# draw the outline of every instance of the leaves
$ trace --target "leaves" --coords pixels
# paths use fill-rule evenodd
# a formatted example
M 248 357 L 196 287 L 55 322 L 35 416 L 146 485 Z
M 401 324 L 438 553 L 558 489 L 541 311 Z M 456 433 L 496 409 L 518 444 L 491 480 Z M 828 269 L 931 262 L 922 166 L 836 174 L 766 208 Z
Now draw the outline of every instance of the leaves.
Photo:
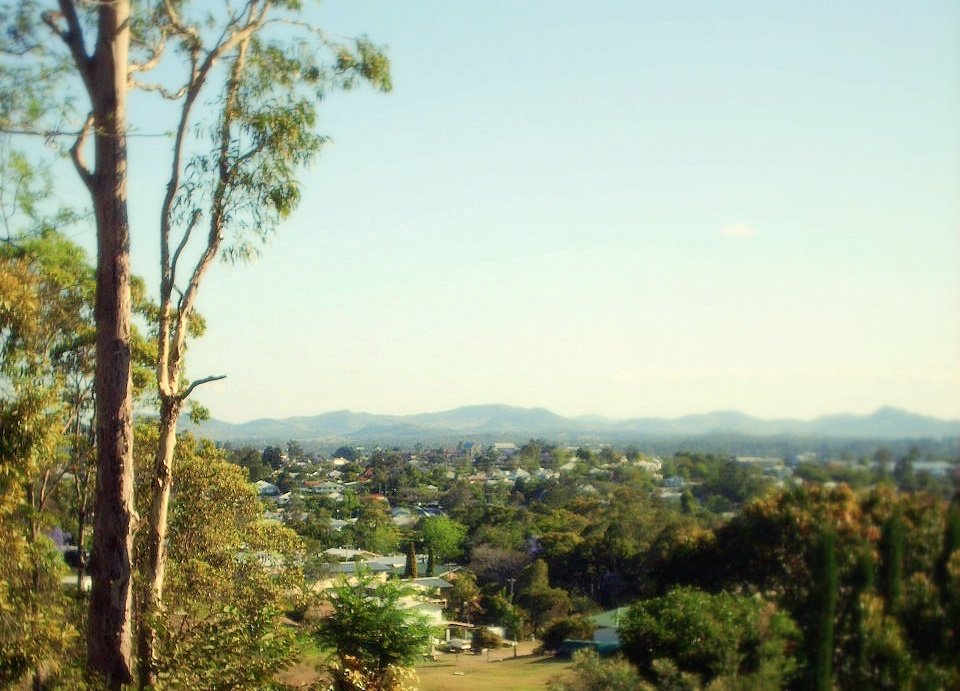
M 321 645 L 337 652 L 338 663 L 332 670 L 339 688 L 393 688 L 388 684 L 398 668 L 410 667 L 426 652 L 433 634 L 425 617 L 403 607 L 402 600 L 412 592 L 396 582 L 377 582 L 370 573 L 361 572 L 353 584 L 343 580 L 334 588 L 330 601 L 335 611 L 320 623 L 314 635 Z M 356 686 L 356 682 L 361 680 L 366 685 Z
M 663 597 L 640 602 L 630 609 L 620 628 L 625 653 L 646 675 L 654 676 L 654 661 L 663 658 L 671 659 L 680 670 L 703 676 L 705 683 L 717 677 L 757 673 L 771 669 L 781 674 L 790 670 L 787 651 L 799 632 L 786 615 L 760 599 L 723 593 L 713 595 L 691 588 L 676 588 Z
M 262 520 L 262 506 L 243 469 L 226 461 L 223 454 L 210 443 L 186 438 L 178 444 L 169 523 L 169 560 L 165 599 L 166 616 L 157 617 L 160 660 L 158 678 L 165 688 L 259 689 L 296 654 L 292 631 L 282 625 L 282 612 L 298 607 L 297 594 L 302 592 L 302 548 L 299 538 L 288 529 Z M 140 448 L 150 448 L 154 430 L 140 429 Z M 138 473 L 141 484 L 147 480 L 144 473 Z M 149 459 L 140 459 L 141 463 L 149 466 Z

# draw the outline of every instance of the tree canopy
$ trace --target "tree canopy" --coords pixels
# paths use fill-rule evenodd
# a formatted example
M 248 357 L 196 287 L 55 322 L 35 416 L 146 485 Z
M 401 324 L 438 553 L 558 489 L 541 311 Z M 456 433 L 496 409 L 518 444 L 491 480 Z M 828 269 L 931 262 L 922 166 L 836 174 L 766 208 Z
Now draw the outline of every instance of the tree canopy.
M 341 691 L 365 689 L 393 689 L 403 677 L 402 670 L 411 666 L 429 650 L 433 633 L 424 616 L 403 607 L 402 598 L 411 592 L 397 582 L 378 582 L 370 573 L 360 573 L 353 584 L 343 581 L 334 588 L 330 600 L 335 612 L 321 621 L 315 635 L 321 645 L 335 652 L 339 663 L 334 669 L 335 687 Z

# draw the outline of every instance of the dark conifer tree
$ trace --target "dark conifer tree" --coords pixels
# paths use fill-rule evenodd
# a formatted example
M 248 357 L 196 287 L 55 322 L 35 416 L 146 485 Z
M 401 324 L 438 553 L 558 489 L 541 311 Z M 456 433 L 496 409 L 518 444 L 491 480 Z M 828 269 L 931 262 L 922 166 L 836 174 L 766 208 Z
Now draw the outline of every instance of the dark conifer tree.
M 862 596 L 869 593 L 873 589 L 875 564 L 872 550 L 869 544 L 863 544 L 858 552 L 851 579 L 851 614 L 852 648 L 852 680 L 856 683 L 865 682 L 868 671 L 866 622 Z
M 404 578 L 412 579 L 416 579 L 418 576 L 417 560 L 414 542 L 411 540 L 408 544 L 404 574 Z
M 898 508 L 884 524 L 880 542 L 881 556 L 880 591 L 885 600 L 888 611 L 895 612 L 899 609 L 902 592 L 905 540 L 905 530 L 902 516 Z
M 832 686 L 834 641 L 834 625 L 837 596 L 838 581 L 835 545 L 837 536 L 832 532 L 823 532 L 818 540 L 813 557 L 812 570 L 813 579 L 810 601 L 809 617 L 806 634 L 808 664 L 809 688 L 819 691 L 829 690 Z

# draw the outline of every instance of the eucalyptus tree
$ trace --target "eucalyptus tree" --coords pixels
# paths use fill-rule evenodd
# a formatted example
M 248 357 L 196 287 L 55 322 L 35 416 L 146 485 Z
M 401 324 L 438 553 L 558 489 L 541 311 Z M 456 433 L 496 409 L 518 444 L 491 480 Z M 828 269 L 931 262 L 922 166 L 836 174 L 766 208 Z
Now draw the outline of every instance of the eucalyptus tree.
M 132 460 L 132 391 L 130 353 L 131 308 L 130 303 L 129 226 L 127 211 L 127 143 L 126 100 L 129 76 L 130 0 L 85 4 L 64 0 L 51 7 L 28 0 L 3 5 L 3 94 L 0 113 L 5 130 L 51 137 L 68 131 L 76 137 L 69 150 L 77 172 L 90 195 L 96 221 L 98 253 L 96 304 L 96 377 L 98 469 L 92 566 L 93 582 L 88 634 L 88 655 L 92 667 L 106 675 L 114 686 L 130 680 L 131 612 L 130 560 L 134 522 Z M 62 78 L 79 79 L 90 108 L 79 126 L 67 120 L 72 93 L 58 90 Z M 94 154 L 92 166 L 86 165 L 86 145 L 92 135 Z
M 97 229 L 96 325 L 97 481 L 88 644 L 88 664 L 114 687 L 132 681 L 131 578 L 132 536 L 138 521 L 133 505 L 132 433 L 130 225 L 128 215 L 128 136 L 157 134 L 128 124 L 127 101 L 129 90 L 138 88 L 174 104 L 169 128 L 150 121 L 149 128 L 172 131 L 172 152 L 158 220 L 160 271 L 156 373 L 161 422 L 148 517 L 149 565 L 139 652 L 142 685 L 152 683 L 154 634 L 151 625 L 162 604 L 166 526 L 176 425 L 186 399 L 199 384 L 218 377 L 184 380 L 186 341 L 202 324 L 194 312 L 199 288 L 216 258 L 241 259 L 254 254 L 259 244 L 299 203 L 298 170 L 313 159 L 325 139 L 315 131 L 317 102 L 328 91 L 366 81 L 384 92 L 390 88 L 389 63 L 382 51 L 369 41 L 332 38 L 304 19 L 299 0 L 252 0 L 218 5 L 180 0 L 113 0 L 109 2 L 10 0 L 0 4 L 0 130 L 61 141 L 90 197 Z

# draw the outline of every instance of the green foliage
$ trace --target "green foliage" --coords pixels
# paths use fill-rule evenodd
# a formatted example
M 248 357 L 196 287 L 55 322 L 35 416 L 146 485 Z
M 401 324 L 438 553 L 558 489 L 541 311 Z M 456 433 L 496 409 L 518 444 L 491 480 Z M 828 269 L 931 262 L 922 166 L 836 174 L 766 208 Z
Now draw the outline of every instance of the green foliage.
M 67 654 L 79 637 L 70 601 L 59 580 L 67 572 L 62 557 L 46 535 L 60 521 L 55 502 L 58 486 L 68 468 L 79 472 L 70 462 L 79 457 L 86 440 L 67 437 L 66 430 L 74 429 L 80 434 L 88 418 L 90 398 L 86 387 L 92 364 L 89 354 L 91 340 L 92 273 L 80 248 L 52 230 L 42 230 L 35 235 L 13 237 L 0 246 L 0 480 L 0 618 L 0 684 L 11 684 L 26 672 L 33 672 L 36 685 L 42 683 L 42 669 L 51 674 L 69 661 Z
M 358 453 L 355 447 L 347 446 L 341 446 L 334 451 L 331 455 L 331 458 L 342 458 L 348 461 L 354 461 L 358 459 Z
M 517 550 L 497 548 L 486 545 L 479 545 L 472 550 L 471 555 L 470 569 L 475 573 L 480 583 L 496 583 L 502 586 L 508 586 L 510 579 L 515 579 L 521 571 L 530 561 L 529 555 Z
M 420 531 L 422 539 L 428 551 L 434 559 L 441 561 L 448 559 L 454 559 L 460 556 L 462 552 L 462 546 L 466 536 L 467 529 L 463 524 L 445 516 L 424 517 L 420 525 Z M 433 575 L 432 571 L 428 571 L 428 575 Z
M 246 469 L 250 482 L 255 482 L 259 480 L 266 480 L 271 476 L 272 468 L 264 460 L 261 452 L 250 447 L 243 447 L 239 449 L 232 449 L 227 451 L 227 456 L 230 461 Z
M 595 627 L 592 621 L 584 615 L 557 618 L 545 628 L 541 636 L 543 647 L 547 650 L 557 650 L 565 639 L 587 640 L 592 639 Z
M 232 464 L 209 442 L 185 438 L 178 443 L 169 524 L 169 558 L 164 599 L 166 615 L 156 618 L 158 638 L 158 685 L 164 688 L 262 689 L 279 669 L 290 663 L 296 653 L 291 631 L 282 624 L 282 613 L 298 606 L 303 587 L 300 539 L 289 529 L 262 521 L 262 508 L 244 470 Z M 139 448 L 149 449 L 154 429 L 139 429 Z M 139 483 L 147 479 L 138 474 Z
M 713 595 L 689 588 L 678 588 L 659 598 L 643 601 L 631 608 L 621 624 L 620 634 L 626 656 L 652 681 L 656 681 L 655 661 L 662 658 L 671 660 L 680 671 L 700 675 L 706 683 L 718 677 L 755 676 L 774 687 L 785 683 L 793 674 L 794 664 L 789 652 L 798 634 L 796 627 L 787 615 L 760 599 L 721 593 Z
M 546 562 L 542 559 L 538 559 L 523 570 L 517 580 L 516 587 L 516 599 L 518 603 L 527 613 L 531 624 L 535 632 L 539 632 L 547 622 L 560 617 L 564 617 L 568 614 L 570 606 L 570 598 L 568 592 L 562 589 L 551 587 L 549 582 L 548 569 Z
M 453 587 L 447 592 L 447 601 L 449 609 L 453 613 L 453 618 L 459 621 L 472 622 L 473 618 L 480 612 L 480 592 L 475 574 L 471 571 L 462 568 L 449 577 Z
M 403 608 L 401 600 L 412 591 L 395 582 L 377 582 L 371 574 L 360 572 L 354 585 L 343 579 L 333 590 L 331 601 L 334 612 L 320 622 L 314 635 L 321 646 L 335 652 L 338 663 L 332 669 L 336 690 L 357 688 L 357 675 L 362 676 L 363 688 L 376 689 L 390 687 L 388 682 L 394 675 L 397 668 L 410 667 L 427 652 L 433 632 L 424 617 Z
M 485 627 L 479 627 L 474 629 L 471 638 L 471 645 L 473 650 L 477 652 L 486 649 L 498 648 L 502 643 L 502 638 L 491 630 Z
M 864 688 L 891 689 L 900 689 L 905 687 L 910 673 L 911 660 L 903 630 L 896 618 L 887 613 L 884 600 L 880 597 L 873 595 L 863 595 L 861 601 L 864 611 L 865 663 L 861 682 Z
M 492 625 L 504 626 L 508 636 L 517 641 L 523 633 L 524 620 L 521 610 L 501 594 L 492 594 L 482 598 L 481 603 L 482 613 L 481 620 Z
M 574 679 L 570 681 L 551 681 L 548 687 L 550 691 L 648 691 L 655 688 L 642 680 L 634 667 L 624 660 L 619 658 L 601 660 L 594 650 L 584 649 L 573 653 L 573 665 Z
M 400 541 L 400 534 L 391 517 L 388 503 L 378 498 L 369 496 L 360 498 L 356 523 L 343 529 L 343 534 L 348 543 L 359 549 L 367 550 L 375 553 L 388 554 L 396 550 Z
M 0 516 L 0 547 L 3 551 L 3 557 L 0 561 L 0 687 L 10 686 L 26 673 L 40 666 L 56 666 L 70 663 L 64 656 L 78 637 L 69 602 L 59 579 L 67 572 L 60 554 L 48 539 L 41 536 L 28 540 L 23 532 L 11 518 Z
M 749 469 L 734 460 L 728 460 L 720 465 L 716 475 L 709 477 L 702 487 L 704 496 L 717 495 L 721 496 L 733 503 L 740 503 L 753 498 L 762 493 L 765 484 L 764 480 Z
M 960 550 L 960 499 L 954 499 L 948 508 L 946 518 L 941 550 L 935 568 L 934 575 L 944 597 L 946 598 L 950 580 L 948 566 L 953 555 Z
M 867 647 L 866 618 L 864 598 L 870 594 L 874 581 L 874 562 L 872 549 L 867 542 L 859 547 L 851 579 L 851 589 L 847 604 L 847 615 L 850 620 L 850 631 L 846 654 L 840 656 L 839 677 L 854 684 L 863 683 L 867 673 Z

